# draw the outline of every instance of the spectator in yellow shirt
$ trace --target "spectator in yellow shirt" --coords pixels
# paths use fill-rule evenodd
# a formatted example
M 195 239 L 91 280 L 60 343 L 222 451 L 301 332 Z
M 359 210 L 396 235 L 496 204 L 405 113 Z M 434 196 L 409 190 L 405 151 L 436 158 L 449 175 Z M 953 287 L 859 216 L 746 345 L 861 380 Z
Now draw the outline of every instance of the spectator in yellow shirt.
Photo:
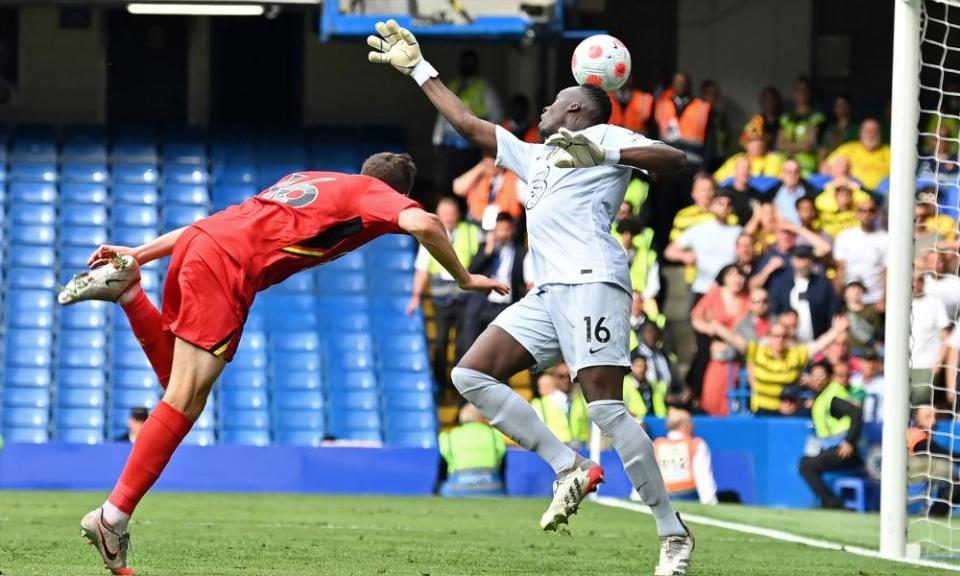
M 881 182 L 890 174 L 890 147 L 882 143 L 882 132 L 880 124 L 876 119 L 868 118 L 861 123 L 859 140 L 840 145 L 828 158 L 828 162 L 839 156 L 846 156 L 851 162 L 851 175 L 862 182 L 865 187 L 870 190 L 875 190 Z
M 782 160 L 779 154 L 769 152 L 763 135 L 762 128 L 748 125 L 744 132 L 749 132 L 746 136 L 745 152 L 738 153 L 728 158 L 714 174 L 714 179 L 718 184 L 733 176 L 737 161 L 742 158 L 749 159 L 751 176 L 762 176 L 779 177 Z
M 835 188 L 826 190 L 816 197 L 815 205 L 819 213 L 821 229 L 831 237 L 836 238 L 839 233 L 846 229 L 858 226 L 859 224 L 854 207 L 859 203 L 873 201 L 869 195 L 861 190 L 852 190 L 846 186 L 842 185 Z

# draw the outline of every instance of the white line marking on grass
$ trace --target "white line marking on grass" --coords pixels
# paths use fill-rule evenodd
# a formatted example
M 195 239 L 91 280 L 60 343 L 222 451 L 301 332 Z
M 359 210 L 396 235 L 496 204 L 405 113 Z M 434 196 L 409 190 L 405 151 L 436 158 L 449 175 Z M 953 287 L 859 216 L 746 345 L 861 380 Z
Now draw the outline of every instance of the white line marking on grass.
M 682 517 L 685 522 L 710 526 L 729 530 L 812 547 L 830 550 L 842 551 L 861 556 L 920 566 L 960 572 L 960 565 L 946 563 L 927 560 L 894 558 L 881 555 L 879 551 L 866 548 L 806 537 L 784 531 L 759 527 L 751 525 L 715 519 L 705 516 L 683 513 Z M 597 497 L 595 502 L 602 505 L 629 510 L 646 514 L 652 514 L 647 506 L 619 499 L 607 497 Z

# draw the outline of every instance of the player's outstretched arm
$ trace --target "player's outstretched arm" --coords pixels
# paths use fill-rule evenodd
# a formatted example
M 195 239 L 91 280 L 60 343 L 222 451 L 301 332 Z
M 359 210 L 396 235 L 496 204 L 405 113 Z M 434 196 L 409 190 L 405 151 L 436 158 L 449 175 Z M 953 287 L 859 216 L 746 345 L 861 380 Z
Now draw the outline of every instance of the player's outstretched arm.
M 397 22 L 391 19 L 386 22 L 378 22 L 375 27 L 379 36 L 369 36 L 366 41 L 373 50 L 367 56 L 372 63 L 389 64 L 402 73 L 412 77 L 423 90 L 440 114 L 444 116 L 458 132 L 488 155 L 496 156 L 496 126 L 475 116 L 466 105 L 437 78 L 438 72 L 422 56 L 419 45 L 414 35 L 408 30 L 399 26 Z
M 177 240 L 187 227 L 183 227 L 167 233 L 136 248 L 110 245 L 103 245 L 93 252 L 88 261 L 88 267 L 95 268 L 104 265 L 118 255 L 132 255 L 140 265 L 170 255 Z
M 427 250 L 452 276 L 463 290 L 486 291 L 493 290 L 500 294 L 506 294 L 511 290 L 507 285 L 478 274 L 471 274 L 464 268 L 456 254 L 438 217 L 418 208 L 409 208 L 399 212 L 398 225 L 417 239 Z
M 646 146 L 621 148 L 605 147 L 594 142 L 582 133 L 575 133 L 565 128 L 560 128 L 558 132 L 552 135 L 545 141 L 546 145 L 558 148 L 562 151 L 555 156 L 554 163 L 559 168 L 582 168 L 603 165 L 611 165 L 628 166 L 657 173 L 671 173 L 681 171 L 686 165 L 686 155 L 679 150 L 668 145 L 658 142 Z

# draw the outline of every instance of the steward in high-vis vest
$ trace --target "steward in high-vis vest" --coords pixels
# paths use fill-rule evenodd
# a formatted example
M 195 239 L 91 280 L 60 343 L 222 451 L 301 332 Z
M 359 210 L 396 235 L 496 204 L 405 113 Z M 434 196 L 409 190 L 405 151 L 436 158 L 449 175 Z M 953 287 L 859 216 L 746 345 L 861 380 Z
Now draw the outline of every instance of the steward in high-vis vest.
M 815 436 L 808 440 L 805 456 L 800 460 L 799 470 L 804 479 L 820 500 L 824 508 L 843 508 L 843 502 L 826 484 L 822 477 L 824 472 L 857 468 L 861 463 L 856 447 L 859 441 L 863 422 L 862 408 L 853 400 L 847 388 L 832 380 L 833 369 L 829 364 L 821 363 L 817 365 L 827 371 L 829 384 L 824 385 L 819 381 L 811 380 L 811 387 L 820 388 L 811 408 L 811 414 Z
M 474 167 L 457 177 L 453 182 L 453 192 L 458 196 L 465 197 L 468 211 L 467 218 L 469 222 L 479 225 L 484 230 L 488 231 L 494 228 L 497 216 L 501 213 L 508 213 L 515 219 L 521 215 L 522 210 L 519 198 L 519 188 L 522 184 L 514 173 L 496 166 L 492 158 L 485 157 Z
M 646 357 L 635 350 L 631 353 L 631 371 L 624 377 L 623 394 L 624 403 L 629 413 L 640 421 L 647 416 L 662 418 L 667 416 L 668 412 L 666 401 L 668 389 L 668 383 L 664 381 L 648 381 L 648 366 Z
M 538 397 L 531 399 L 531 405 L 538 416 L 555 436 L 566 444 L 584 444 L 590 441 L 590 421 L 585 400 L 582 393 L 578 389 L 574 389 L 572 384 L 569 380 L 562 380 L 549 373 L 542 373 L 537 380 Z
M 669 89 L 664 90 L 655 102 L 654 115 L 660 139 L 688 153 L 688 159 L 703 166 L 709 163 L 709 159 L 705 157 L 705 151 L 709 149 L 707 142 L 710 123 L 711 105 L 704 100 L 694 97 L 690 91 L 690 79 L 686 74 L 677 72 Z
M 704 440 L 693 435 L 693 424 L 689 413 L 683 410 L 671 409 L 667 421 L 668 436 L 659 438 L 654 441 L 654 451 L 661 470 L 666 488 L 672 499 L 698 500 L 703 504 L 712 505 L 717 503 L 717 488 L 712 468 L 710 449 Z
M 500 433 L 488 424 L 473 405 L 467 403 L 460 411 L 460 425 L 439 435 L 439 450 L 446 464 L 447 479 L 441 486 L 440 495 L 451 497 L 503 495 L 504 489 L 501 468 L 505 452 L 505 444 Z
M 652 138 L 654 99 L 653 94 L 632 88 L 629 81 L 624 87 L 617 91 L 610 93 L 612 111 L 609 123 L 623 127 Z
M 620 242 L 626 253 L 629 261 L 634 303 L 631 312 L 632 320 L 637 320 L 642 315 L 661 326 L 665 324 L 665 319 L 660 312 L 657 300 L 661 289 L 659 264 L 656 250 L 653 244 L 654 232 L 652 228 L 644 226 L 640 218 L 630 217 L 617 222 L 613 234 Z

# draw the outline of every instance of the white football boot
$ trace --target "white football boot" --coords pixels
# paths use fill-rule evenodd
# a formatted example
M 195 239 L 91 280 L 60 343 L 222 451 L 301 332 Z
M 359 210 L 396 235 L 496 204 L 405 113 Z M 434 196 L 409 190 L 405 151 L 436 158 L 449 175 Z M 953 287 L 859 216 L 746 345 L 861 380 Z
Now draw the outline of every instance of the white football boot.
M 82 537 L 86 539 L 90 545 L 94 546 L 100 554 L 106 569 L 116 576 L 133 576 L 136 572 L 125 563 L 130 541 L 129 532 L 118 532 L 103 520 L 103 511 L 102 507 L 88 513 L 81 520 Z
M 58 302 L 63 305 L 67 305 L 84 300 L 98 300 L 116 302 L 125 290 L 140 279 L 140 269 L 135 257 L 128 255 L 118 255 L 110 262 L 92 270 L 78 273 L 59 291 Z
M 659 561 L 654 573 L 655 576 L 686 576 L 695 544 L 695 539 L 691 531 L 682 521 L 679 514 L 676 516 L 685 530 L 685 535 L 660 536 L 660 552 Z
M 596 490 L 599 484 L 604 481 L 604 471 L 601 466 L 589 459 L 584 459 L 578 465 L 562 474 L 554 483 L 554 494 L 553 499 L 548 508 L 542 516 L 540 523 L 541 527 L 544 531 L 554 531 L 558 529 L 559 525 L 568 523 L 569 517 L 576 513 L 580 504 L 585 497 Z

